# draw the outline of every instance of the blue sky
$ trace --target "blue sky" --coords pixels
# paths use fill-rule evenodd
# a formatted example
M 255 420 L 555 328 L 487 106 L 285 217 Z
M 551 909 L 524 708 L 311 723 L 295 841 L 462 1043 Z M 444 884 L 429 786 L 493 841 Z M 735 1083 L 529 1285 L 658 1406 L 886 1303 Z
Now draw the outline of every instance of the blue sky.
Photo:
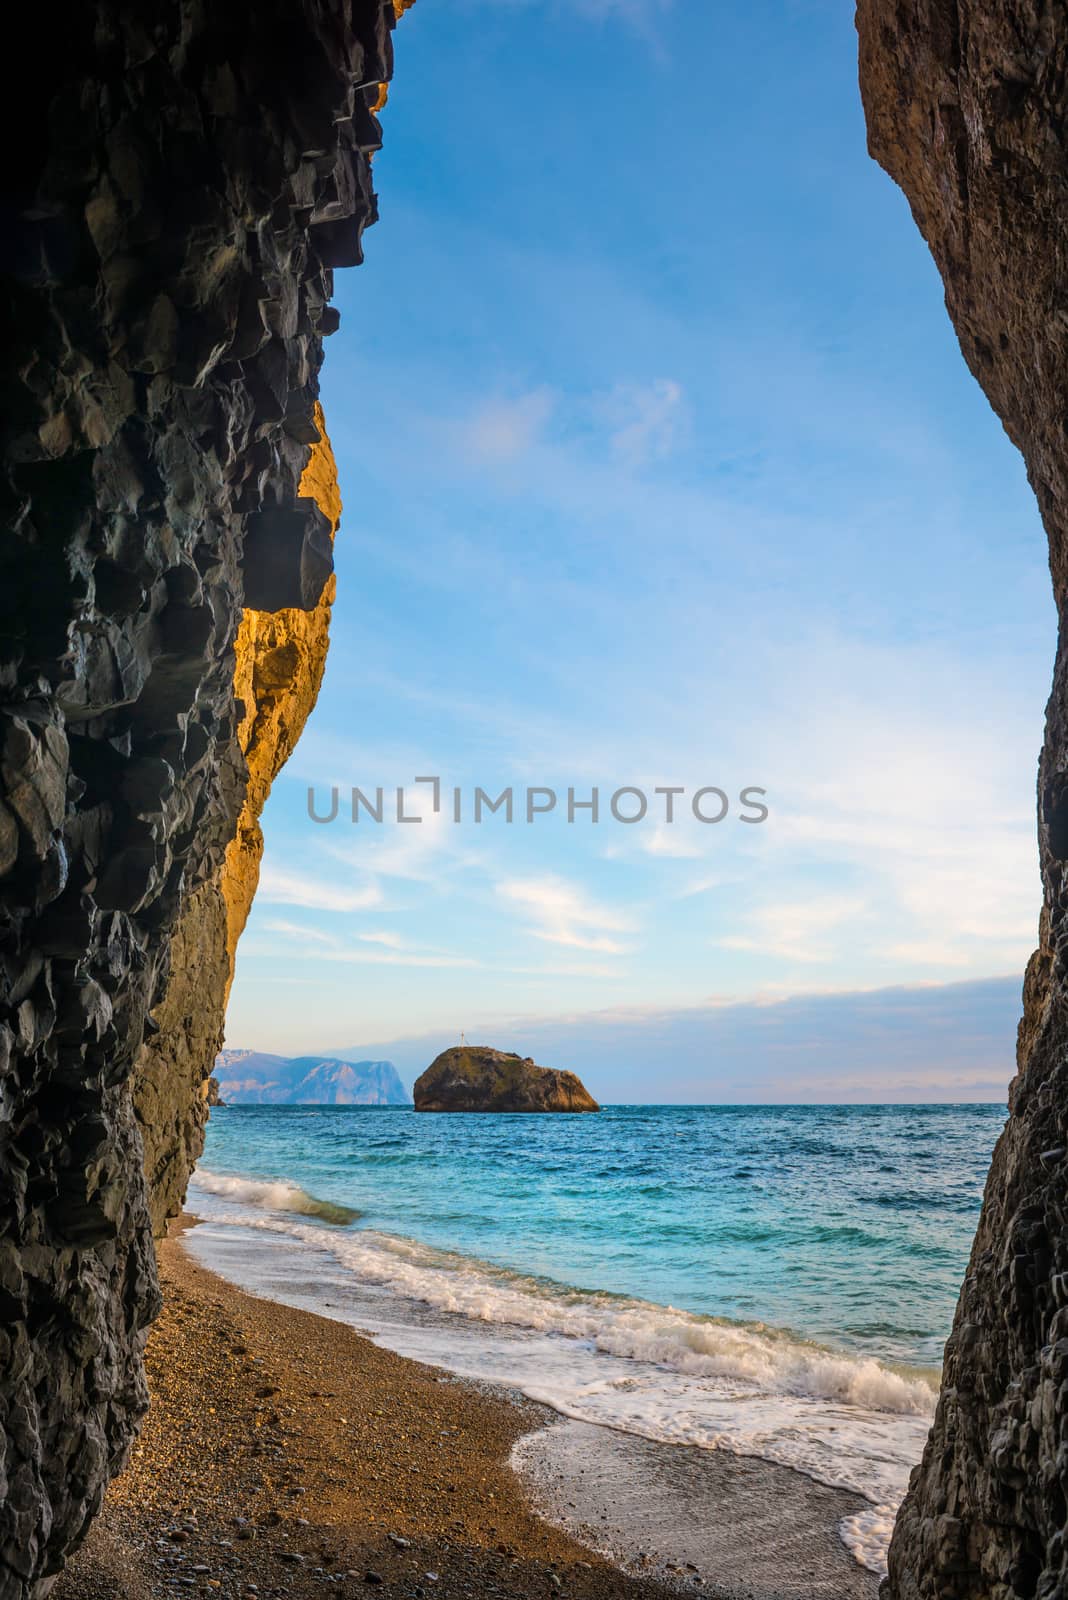
M 1044 540 L 1020 461 L 961 361 L 935 271 L 901 196 L 866 154 L 851 20 L 841 3 L 695 0 L 422 0 L 397 27 L 397 69 L 375 166 L 382 222 L 367 234 L 365 265 L 337 276 L 342 330 L 329 342 L 322 394 L 344 494 L 332 652 L 319 708 L 267 806 L 264 878 L 239 957 L 227 1042 L 287 1053 L 410 1035 L 450 1041 L 461 1029 L 646 1010 L 655 1013 L 1019 974 L 1034 941 L 1039 899 L 1033 819 L 1035 766 L 1055 635 Z M 766 788 L 770 816 L 759 826 L 565 821 L 451 823 L 443 813 L 411 826 L 308 822 L 306 788 L 396 786 L 428 772 L 462 788 L 543 785 L 609 794 L 622 784 Z

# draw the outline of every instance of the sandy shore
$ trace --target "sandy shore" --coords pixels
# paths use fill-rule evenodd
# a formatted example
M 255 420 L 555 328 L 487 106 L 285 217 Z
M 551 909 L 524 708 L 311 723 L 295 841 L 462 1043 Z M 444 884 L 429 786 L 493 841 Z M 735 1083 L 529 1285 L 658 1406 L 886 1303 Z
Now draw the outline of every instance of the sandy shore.
M 856 1495 L 827 1488 L 800 1474 L 756 1458 L 678 1445 L 667 1445 L 590 1423 L 558 1419 L 520 1440 L 511 1457 L 536 1508 L 588 1547 L 605 1553 L 628 1570 L 685 1590 L 696 1574 L 706 1576 L 698 1592 L 732 1600 L 877 1600 L 878 1580 L 858 1564 L 835 1533 L 836 1524 L 865 1505 Z
M 524 1485 L 509 1462 L 517 1441 L 560 1420 L 519 1397 L 490 1392 L 384 1350 L 340 1323 L 247 1295 L 192 1262 L 177 1237 L 160 1247 L 165 1309 L 151 1336 L 147 1358 L 153 1404 L 127 1470 L 115 1483 L 88 1541 L 55 1588 L 55 1600 L 138 1600 L 184 1593 L 227 1597 L 361 1595 L 374 1588 L 413 1600 L 570 1595 L 579 1600 L 652 1600 L 685 1592 L 769 1600 L 865 1600 L 877 1587 L 845 1554 L 833 1529 L 852 1501 L 772 1467 L 633 1442 L 594 1428 L 570 1490 L 558 1450 L 519 1449 L 534 1476 Z M 591 1547 L 610 1547 L 641 1565 L 637 1539 L 650 1536 L 669 1506 L 705 1527 L 693 1562 L 646 1576 L 623 1573 Z M 646 1521 L 630 1540 L 613 1540 L 611 1527 L 590 1527 L 617 1490 L 632 1510 L 644 1499 Z M 546 1511 L 571 1527 L 570 1533 L 534 1513 L 530 1489 Z M 742 1497 L 751 1518 L 742 1540 L 735 1538 Z M 762 1538 L 760 1505 L 776 1509 Z M 681 1461 L 692 1454 L 705 1457 L 687 1474 Z

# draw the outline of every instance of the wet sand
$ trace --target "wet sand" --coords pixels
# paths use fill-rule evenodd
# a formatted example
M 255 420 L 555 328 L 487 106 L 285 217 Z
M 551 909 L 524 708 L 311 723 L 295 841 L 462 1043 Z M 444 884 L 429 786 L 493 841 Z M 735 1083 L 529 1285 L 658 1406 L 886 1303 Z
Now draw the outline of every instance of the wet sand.
M 764 1463 L 651 1444 L 587 1425 L 569 1435 L 556 1415 L 515 1395 L 489 1390 L 387 1352 L 341 1323 L 246 1294 L 192 1262 L 178 1236 L 159 1249 L 166 1306 L 149 1341 L 147 1360 L 152 1406 L 126 1472 L 116 1480 L 89 1538 L 53 1591 L 55 1600 L 146 1600 L 186 1593 L 228 1598 L 355 1596 L 374 1590 L 412 1600 L 510 1599 L 565 1594 L 580 1600 L 661 1600 L 681 1592 L 757 1600 L 866 1600 L 878 1587 L 845 1553 L 834 1529 L 856 1500 Z M 638 1569 L 623 1572 L 593 1546 Z M 657 1527 L 672 1537 L 656 1544 Z
M 706 1575 L 706 1592 L 737 1600 L 877 1600 L 878 1578 L 858 1564 L 834 1532 L 837 1523 L 866 1506 L 860 1496 L 827 1488 L 791 1470 L 752 1457 L 660 1443 L 589 1423 L 559 1420 L 517 1441 L 512 1459 L 538 1511 L 586 1545 L 608 1555 L 630 1571 L 684 1588 L 694 1574 Z

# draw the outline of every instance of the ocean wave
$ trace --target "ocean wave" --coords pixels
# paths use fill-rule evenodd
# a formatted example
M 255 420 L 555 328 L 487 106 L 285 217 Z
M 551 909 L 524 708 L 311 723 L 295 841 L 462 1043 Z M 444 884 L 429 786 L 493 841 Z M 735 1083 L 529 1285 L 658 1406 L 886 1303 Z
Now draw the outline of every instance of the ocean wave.
M 207 1193 L 238 1203 L 259 1207 L 267 1210 L 311 1217 L 336 1226 L 345 1226 L 357 1220 L 361 1213 L 354 1209 L 310 1195 L 298 1186 L 286 1180 L 250 1179 L 227 1174 L 219 1174 L 201 1169 L 196 1172 L 194 1185 Z
M 360 1281 L 380 1287 L 439 1311 L 481 1322 L 580 1340 L 592 1349 L 617 1358 L 656 1364 L 692 1377 L 715 1378 L 740 1392 L 748 1390 L 824 1400 L 874 1411 L 927 1416 L 933 1409 L 933 1390 L 922 1376 L 897 1371 L 871 1357 L 831 1350 L 762 1324 L 738 1323 L 600 1291 L 584 1290 L 523 1274 L 458 1253 L 443 1251 L 398 1235 L 361 1229 L 333 1239 L 330 1247 L 340 1263 Z M 313 1201 L 294 1185 L 224 1177 L 200 1171 L 194 1185 L 233 1203 L 322 1217 L 324 1202 Z M 245 1220 L 253 1226 L 271 1226 L 269 1219 L 251 1215 Z M 332 1206 L 349 1221 L 353 1214 Z
M 607 1355 L 662 1365 L 691 1376 L 714 1377 L 770 1392 L 825 1399 L 870 1410 L 925 1415 L 933 1411 L 933 1390 L 922 1377 L 896 1371 L 873 1358 L 833 1351 L 759 1324 L 733 1323 L 643 1301 L 576 1289 L 495 1268 L 472 1258 L 448 1254 L 400 1237 L 366 1231 L 351 1235 L 334 1247 L 342 1263 L 358 1276 L 441 1310 L 478 1320 L 581 1339 Z

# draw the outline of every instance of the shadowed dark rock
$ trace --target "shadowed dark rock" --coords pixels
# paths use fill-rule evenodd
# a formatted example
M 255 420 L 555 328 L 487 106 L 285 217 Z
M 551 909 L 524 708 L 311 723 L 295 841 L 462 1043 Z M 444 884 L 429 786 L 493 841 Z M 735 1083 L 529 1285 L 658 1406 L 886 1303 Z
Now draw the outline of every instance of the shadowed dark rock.
M 322 515 L 297 491 L 316 431 L 313 411 L 335 261 L 358 259 L 360 233 L 376 214 L 368 156 L 379 140 L 370 106 L 391 69 L 390 0 L 264 0 L 252 14 L 235 0 L 98 0 L 84 7 L 26 8 L 19 74 L 29 81 L 0 216 L 0 319 L 6 356 L 0 379 L 0 863 L 0 1304 L 0 1600 L 43 1596 L 122 1463 L 146 1403 L 140 1351 L 159 1298 L 130 1075 L 168 985 L 171 934 L 191 899 L 215 881 L 244 800 L 248 772 L 235 736 L 234 636 L 250 593 L 259 607 L 315 605 L 331 568 Z M 194 1158 L 203 1119 L 187 1080 L 160 1141 Z
M 1064 627 L 1068 590 L 1068 22 L 1064 6 L 1033 0 L 861 0 L 858 9 L 861 79 L 872 152 L 903 188 L 944 280 L 946 301 L 965 359 L 1024 458 L 1046 527 L 1060 635 L 1038 781 L 1040 862 L 1045 896 L 1039 948 L 1028 967 L 1009 1120 L 994 1156 L 973 1251 L 946 1351 L 942 1390 L 929 1442 L 897 1521 L 886 1593 L 898 1600 L 1049 1600 L 1068 1594 L 1068 1154 L 1068 652 Z
M 300 502 L 294 509 L 275 508 L 254 514 L 248 519 L 243 562 L 245 602 L 252 609 L 272 611 L 288 608 L 311 609 L 317 604 L 333 568 L 331 532 L 328 520 L 312 503 L 307 508 Z
M 570 1113 L 595 1112 L 600 1109 L 573 1072 L 539 1067 L 531 1059 L 485 1047 L 464 1045 L 443 1051 L 417 1080 L 413 1090 L 415 1111 L 470 1112 Z

